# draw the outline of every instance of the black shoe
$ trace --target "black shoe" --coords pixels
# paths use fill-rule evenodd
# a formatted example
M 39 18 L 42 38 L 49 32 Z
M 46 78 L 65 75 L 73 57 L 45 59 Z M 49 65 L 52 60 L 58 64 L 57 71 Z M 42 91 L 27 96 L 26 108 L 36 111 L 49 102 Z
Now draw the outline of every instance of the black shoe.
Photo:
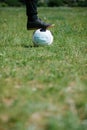
M 48 24 L 44 22 L 39 19 L 37 19 L 33 21 L 28 21 L 27 24 L 27 30 L 31 30 L 40 29 L 40 28 L 45 30 L 50 27 L 52 26 L 52 24 Z

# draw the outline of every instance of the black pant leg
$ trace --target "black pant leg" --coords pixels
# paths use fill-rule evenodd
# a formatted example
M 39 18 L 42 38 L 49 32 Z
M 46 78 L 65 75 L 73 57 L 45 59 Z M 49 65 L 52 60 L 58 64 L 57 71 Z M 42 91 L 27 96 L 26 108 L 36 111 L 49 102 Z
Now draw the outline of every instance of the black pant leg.
M 26 13 L 28 17 L 29 20 L 32 20 L 37 19 L 37 1 L 39 0 L 25 0 L 26 4 Z

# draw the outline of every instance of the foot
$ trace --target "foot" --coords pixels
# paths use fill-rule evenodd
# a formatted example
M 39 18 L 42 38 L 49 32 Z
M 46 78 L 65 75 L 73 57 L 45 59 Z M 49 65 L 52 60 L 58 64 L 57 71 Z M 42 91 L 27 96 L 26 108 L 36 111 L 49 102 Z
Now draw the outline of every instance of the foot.
M 40 29 L 40 28 L 44 30 L 46 30 L 48 28 L 53 26 L 54 25 L 50 24 L 44 22 L 39 19 L 34 20 L 36 21 L 28 21 L 27 24 L 27 30 L 31 30 Z

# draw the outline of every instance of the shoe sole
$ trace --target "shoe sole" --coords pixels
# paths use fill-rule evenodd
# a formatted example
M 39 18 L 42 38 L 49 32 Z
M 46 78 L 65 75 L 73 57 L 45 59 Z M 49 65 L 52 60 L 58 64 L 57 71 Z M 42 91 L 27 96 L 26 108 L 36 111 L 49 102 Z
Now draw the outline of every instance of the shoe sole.
M 41 28 L 27 28 L 27 30 L 36 30 Z M 51 28 L 55 26 L 55 24 L 53 24 L 49 26 L 45 29 L 47 29 Z

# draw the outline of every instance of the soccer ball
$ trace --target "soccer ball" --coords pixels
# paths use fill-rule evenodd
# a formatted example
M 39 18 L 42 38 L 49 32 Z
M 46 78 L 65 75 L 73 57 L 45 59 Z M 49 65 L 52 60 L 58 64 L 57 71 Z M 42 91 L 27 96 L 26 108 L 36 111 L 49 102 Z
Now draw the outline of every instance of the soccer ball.
M 34 45 L 38 46 L 41 45 L 39 46 L 51 45 L 53 42 L 53 37 L 52 33 L 48 30 L 43 30 L 39 29 L 35 31 L 33 35 L 33 41 Z

